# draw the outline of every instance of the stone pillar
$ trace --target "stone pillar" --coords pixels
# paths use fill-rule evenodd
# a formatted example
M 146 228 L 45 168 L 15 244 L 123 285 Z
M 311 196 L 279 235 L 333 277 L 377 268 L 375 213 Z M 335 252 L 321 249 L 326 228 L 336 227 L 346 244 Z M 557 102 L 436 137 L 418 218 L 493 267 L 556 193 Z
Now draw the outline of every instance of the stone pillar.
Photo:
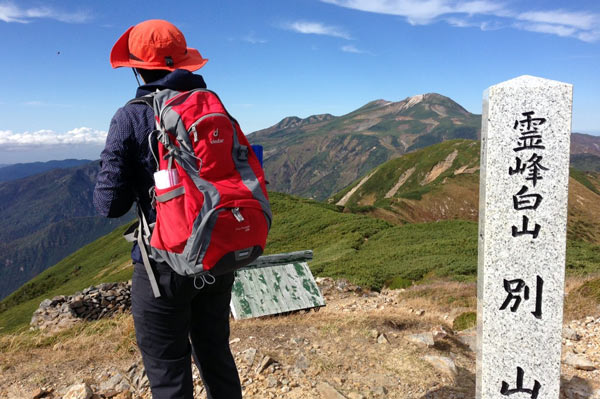
M 477 399 L 524 398 L 559 399 L 560 365 L 566 243 L 566 234 L 572 99 L 572 85 L 530 76 L 522 76 L 491 87 L 484 92 L 482 121 L 478 283 Z

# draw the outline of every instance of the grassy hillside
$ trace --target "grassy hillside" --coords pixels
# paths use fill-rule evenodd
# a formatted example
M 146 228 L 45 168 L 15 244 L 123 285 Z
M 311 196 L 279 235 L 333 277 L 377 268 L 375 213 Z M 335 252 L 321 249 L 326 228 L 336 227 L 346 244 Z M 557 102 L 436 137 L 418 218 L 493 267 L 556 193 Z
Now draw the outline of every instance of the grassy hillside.
M 79 290 L 102 282 L 125 281 L 129 279 L 133 269 L 127 266 L 131 263 L 129 256 L 130 244 L 121 237 L 126 228 L 122 226 L 111 233 L 87 245 L 37 276 L 24 285 L 0 302 L 0 333 L 27 326 L 33 313 L 43 299 L 53 297 L 57 295 L 69 295 Z
M 92 198 L 97 174 L 99 170 L 99 161 L 73 167 L 55 169 L 39 174 L 15 180 L 0 182 L 0 219 L 3 223 L 0 235 L 0 299 L 5 297 L 33 277 L 83 246 L 112 231 L 117 227 L 133 219 L 133 212 L 118 219 L 107 219 L 99 216 L 94 208 Z M 19 171 L 25 172 L 29 167 L 36 171 L 36 165 L 24 164 L 13 170 L 17 176 Z M 54 162 L 41 165 L 46 168 L 55 165 L 68 165 L 70 162 Z
M 466 220 L 477 221 L 479 204 L 479 142 L 470 140 L 454 140 L 440 143 L 387 162 L 368 172 L 344 190 L 330 198 L 330 202 L 344 207 L 350 212 L 366 214 L 386 220 L 392 223 L 417 223 L 447 220 Z M 570 239 L 587 241 L 596 244 L 600 244 L 600 174 L 596 172 L 586 172 L 571 168 L 569 186 L 568 234 Z
M 442 277 L 465 281 L 474 280 L 476 276 L 477 254 L 477 225 L 473 222 L 456 220 L 440 222 L 402 225 L 394 225 L 379 219 L 359 214 L 343 213 L 340 207 L 277 193 L 270 193 L 275 220 L 269 238 L 266 252 L 271 254 L 306 249 L 314 249 L 314 259 L 309 264 L 316 275 L 346 278 L 359 285 L 377 289 L 395 280 L 410 281 L 420 281 Z M 60 294 L 71 294 L 88 286 L 102 282 L 128 280 L 133 272 L 129 264 L 129 244 L 120 237 L 125 228 L 119 228 L 112 233 L 84 247 L 35 278 L 0 303 L 0 332 L 8 332 L 27 327 L 33 312 L 42 300 Z M 569 273 L 586 274 L 600 269 L 600 247 L 583 241 L 569 241 L 567 267 Z
M 571 156 L 570 163 L 573 168 L 583 171 L 587 171 L 600 172 L 600 156 L 592 154 L 575 154 Z

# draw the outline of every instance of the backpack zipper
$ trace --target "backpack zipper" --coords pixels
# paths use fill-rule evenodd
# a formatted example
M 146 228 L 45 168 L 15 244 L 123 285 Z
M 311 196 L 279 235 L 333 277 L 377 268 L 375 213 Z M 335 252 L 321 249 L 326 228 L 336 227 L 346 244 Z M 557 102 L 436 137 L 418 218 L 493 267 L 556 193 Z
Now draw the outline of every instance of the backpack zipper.
M 236 207 L 234 208 L 232 208 L 231 211 L 237 221 L 241 223 L 242 222 L 245 220 L 243 216 L 240 211 L 240 208 Z
M 188 130 L 188 134 L 193 134 L 194 139 L 194 143 L 198 141 L 199 140 L 198 138 L 197 125 L 205 119 L 209 117 L 217 116 L 221 116 L 227 118 L 231 124 L 232 125 L 232 129 L 235 133 L 236 131 L 233 123 L 229 117 L 229 116 L 223 113 L 210 113 L 203 116 L 197 120 L 192 124 Z

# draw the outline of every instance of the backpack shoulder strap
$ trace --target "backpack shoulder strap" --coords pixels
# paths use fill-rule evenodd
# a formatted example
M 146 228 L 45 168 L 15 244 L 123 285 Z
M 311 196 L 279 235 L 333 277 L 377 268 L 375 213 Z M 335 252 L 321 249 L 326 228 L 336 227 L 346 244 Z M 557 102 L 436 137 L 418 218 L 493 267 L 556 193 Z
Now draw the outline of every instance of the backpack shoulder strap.
M 153 101 L 154 97 L 153 94 L 135 98 L 128 101 L 125 105 L 134 104 L 145 104 L 153 108 Z

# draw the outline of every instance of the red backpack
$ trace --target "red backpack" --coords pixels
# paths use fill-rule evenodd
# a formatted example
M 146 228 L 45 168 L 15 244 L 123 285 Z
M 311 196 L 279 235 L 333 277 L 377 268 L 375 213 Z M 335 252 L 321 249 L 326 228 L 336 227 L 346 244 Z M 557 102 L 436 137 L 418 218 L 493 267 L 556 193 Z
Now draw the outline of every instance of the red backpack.
M 211 277 L 232 271 L 250 263 L 263 253 L 272 218 L 262 167 L 236 120 L 231 117 L 216 94 L 206 89 L 179 92 L 166 89 L 131 102 L 153 103 L 157 128 L 154 132 L 158 141 L 158 170 L 155 174 L 154 201 L 157 216 L 155 225 L 149 225 L 140 210 L 140 226 L 137 239 L 155 296 L 161 296 L 148 259 L 168 263 L 177 274 L 202 278 L 202 287 Z

